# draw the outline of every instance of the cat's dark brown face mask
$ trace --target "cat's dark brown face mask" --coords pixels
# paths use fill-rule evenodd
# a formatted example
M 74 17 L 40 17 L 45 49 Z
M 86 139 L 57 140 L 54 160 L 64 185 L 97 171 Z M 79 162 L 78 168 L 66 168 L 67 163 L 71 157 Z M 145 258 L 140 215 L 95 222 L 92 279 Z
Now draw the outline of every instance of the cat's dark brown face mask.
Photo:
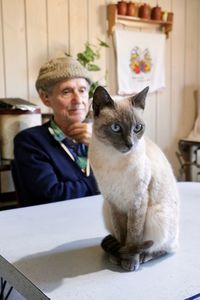
M 113 147 L 117 150 L 122 153 L 126 153 L 135 148 L 139 141 L 143 135 L 145 129 L 145 125 L 141 117 L 139 112 L 144 109 L 145 105 L 145 100 L 149 87 L 146 88 L 138 94 L 132 97 L 127 98 L 122 101 L 118 102 L 113 101 L 113 100 L 108 93 L 103 87 L 99 86 L 96 90 L 94 94 L 93 102 L 94 122 L 93 130 L 98 139 L 104 143 Z

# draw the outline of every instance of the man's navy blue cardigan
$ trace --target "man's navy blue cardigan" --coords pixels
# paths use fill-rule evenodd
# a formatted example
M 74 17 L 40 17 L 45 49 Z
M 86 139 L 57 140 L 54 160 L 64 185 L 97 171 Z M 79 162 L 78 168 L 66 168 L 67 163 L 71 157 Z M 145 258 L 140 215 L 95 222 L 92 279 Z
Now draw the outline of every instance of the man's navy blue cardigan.
M 13 175 L 16 186 L 17 184 L 21 206 L 26 206 L 52 202 L 94 195 L 99 193 L 93 173 L 87 177 L 81 170 L 79 166 L 71 159 L 60 145 L 48 131 L 49 122 L 42 125 L 26 129 L 17 134 L 14 140 L 14 162 Z

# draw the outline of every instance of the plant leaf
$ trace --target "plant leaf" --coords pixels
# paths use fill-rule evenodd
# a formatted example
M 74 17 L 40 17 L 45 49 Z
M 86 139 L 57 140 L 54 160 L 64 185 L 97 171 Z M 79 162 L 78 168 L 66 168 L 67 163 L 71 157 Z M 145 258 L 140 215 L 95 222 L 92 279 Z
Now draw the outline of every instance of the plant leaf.
M 89 71 L 100 71 L 100 67 L 98 65 L 92 64 L 88 64 L 87 66 Z
M 93 96 L 95 89 L 96 91 L 97 86 L 99 86 L 99 82 L 97 81 L 96 81 L 92 83 L 90 87 L 89 94 L 89 98 L 90 100 Z
M 78 53 L 77 55 L 77 59 L 81 65 L 83 65 L 85 68 L 87 64 L 88 63 L 83 54 L 82 53 Z
M 98 38 L 99 42 L 99 44 L 102 48 L 103 47 L 109 48 L 109 45 L 105 42 L 99 39 Z

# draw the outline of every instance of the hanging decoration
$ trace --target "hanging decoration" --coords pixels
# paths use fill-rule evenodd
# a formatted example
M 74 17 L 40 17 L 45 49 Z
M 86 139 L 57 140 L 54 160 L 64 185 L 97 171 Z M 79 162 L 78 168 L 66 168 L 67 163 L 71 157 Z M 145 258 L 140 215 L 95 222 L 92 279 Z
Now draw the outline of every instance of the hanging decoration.
M 162 33 L 139 32 L 121 28 L 116 28 L 115 33 L 116 42 L 117 64 L 117 70 L 118 92 L 119 95 L 126 95 L 133 94 L 137 93 L 143 89 L 144 87 L 149 86 L 150 88 L 149 93 L 154 92 L 161 89 L 165 87 L 165 66 L 164 62 L 165 58 L 165 35 Z

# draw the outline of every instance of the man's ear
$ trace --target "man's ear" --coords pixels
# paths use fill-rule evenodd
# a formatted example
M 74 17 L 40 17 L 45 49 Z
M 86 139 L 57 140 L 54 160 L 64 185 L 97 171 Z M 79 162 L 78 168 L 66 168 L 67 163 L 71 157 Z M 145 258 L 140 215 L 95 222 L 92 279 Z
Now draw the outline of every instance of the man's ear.
M 42 100 L 43 104 L 47 106 L 47 107 L 51 107 L 50 101 L 49 100 L 49 96 L 47 92 L 41 89 L 40 88 L 39 93 L 40 99 Z

